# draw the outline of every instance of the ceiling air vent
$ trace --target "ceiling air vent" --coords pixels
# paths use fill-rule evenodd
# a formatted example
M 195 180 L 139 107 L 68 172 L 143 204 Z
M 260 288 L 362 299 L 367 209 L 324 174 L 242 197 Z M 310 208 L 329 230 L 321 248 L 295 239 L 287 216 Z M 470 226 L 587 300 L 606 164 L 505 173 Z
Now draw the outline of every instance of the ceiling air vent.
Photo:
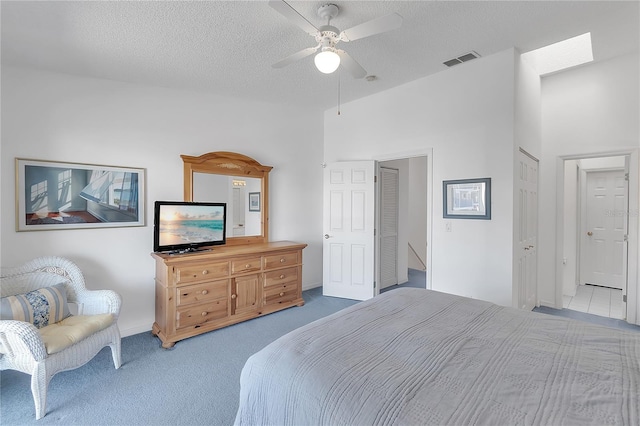
M 481 56 L 477 53 L 478 52 L 472 51 L 468 53 L 467 53 L 456 58 L 451 59 L 444 62 L 442 63 L 448 67 L 451 67 L 455 65 L 475 59 Z

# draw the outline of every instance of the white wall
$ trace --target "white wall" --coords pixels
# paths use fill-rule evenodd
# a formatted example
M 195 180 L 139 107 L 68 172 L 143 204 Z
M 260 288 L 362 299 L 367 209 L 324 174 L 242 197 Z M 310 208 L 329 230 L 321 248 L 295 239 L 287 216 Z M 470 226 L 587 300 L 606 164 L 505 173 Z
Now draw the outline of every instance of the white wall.
M 608 157 L 588 158 L 579 160 L 579 163 L 581 170 L 586 171 L 594 170 L 611 169 L 625 169 L 625 156 L 614 156 L 612 157 Z
M 82 268 L 90 289 L 106 288 L 118 291 L 124 297 L 120 325 L 123 335 L 149 330 L 154 320 L 154 264 L 149 254 L 152 250 L 152 207 L 154 199 L 180 200 L 183 192 L 181 154 L 196 155 L 218 150 L 240 152 L 274 168 L 270 176 L 270 239 L 275 240 L 287 239 L 311 243 L 304 251 L 303 288 L 319 286 L 322 280 L 321 244 L 322 224 L 322 111 L 300 109 L 184 91 L 180 91 L 22 69 L 2 67 L 1 211 L 1 266 L 14 266 L 34 257 L 44 255 L 59 255 L 70 258 Z M 15 212 L 14 161 L 15 157 L 146 168 L 147 227 L 15 232 Z
M 246 179 L 247 185 L 245 188 L 245 235 L 260 235 L 261 231 L 261 211 L 263 207 L 262 197 L 260 200 L 260 211 L 250 211 L 249 201 L 248 199 L 249 193 L 261 193 L 261 180 L 257 179 Z
M 541 303 L 551 306 L 561 306 L 561 285 L 556 283 L 556 266 L 563 254 L 556 251 L 556 231 L 562 236 L 562 220 L 555 217 L 558 210 L 556 180 L 561 178 L 561 157 L 592 156 L 602 153 L 636 153 L 640 145 L 639 70 L 639 58 L 637 54 L 631 54 L 552 75 L 542 78 L 542 138 L 543 142 L 541 163 L 539 263 L 538 276 Z M 634 278 L 628 285 L 637 306 L 640 302 L 637 289 L 637 250 L 632 250 L 637 241 L 630 241 L 630 277 Z M 638 179 L 637 168 L 630 184 L 630 211 L 637 211 L 638 195 Z M 638 219 L 637 215 L 631 218 L 630 231 L 637 237 Z
M 528 153 L 539 160 L 541 155 L 542 147 L 541 140 L 542 136 L 541 97 L 541 80 L 535 69 L 522 58 L 518 52 L 514 52 L 515 56 L 514 60 L 516 65 L 516 79 L 515 86 L 516 90 L 515 99 L 515 110 L 514 119 L 515 123 L 514 134 L 516 142 L 514 153 L 516 159 L 520 147 Z M 514 160 L 514 164 L 518 163 Z
M 429 213 L 433 217 L 431 289 L 488 300 L 503 305 L 512 305 L 512 258 L 514 139 L 514 106 L 515 54 L 513 48 L 503 52 L 459 65 L 439 73 L 372 96 L 342 105 L 340 117 L 332 110 L 325 112 L 325 141 L 324 158 L 326 162 L 349 160 L 409 157 L 433 147 L 432 192 L 433 204 Z M 452 232 L 445 232 L 445 222 L 442 216 L 442 180 L 492 177 L 492 220 L 452 220 Z

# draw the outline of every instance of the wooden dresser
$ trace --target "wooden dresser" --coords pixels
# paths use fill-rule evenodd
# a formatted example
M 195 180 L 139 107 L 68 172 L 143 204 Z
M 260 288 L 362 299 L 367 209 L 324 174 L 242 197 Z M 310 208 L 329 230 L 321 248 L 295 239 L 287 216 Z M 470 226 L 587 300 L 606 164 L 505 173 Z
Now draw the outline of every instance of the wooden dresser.
M 219 246 L 205 252 L 172 255 L 159 253 L 151 253 L 156 262 L 156 301 L 155 322 L 151 332 L 161 338 L 163 348 L 171 348 L 177 341 L 294 306 L 302 306 L 302 251 L 307 245 L 288 241 L 244 245 Z

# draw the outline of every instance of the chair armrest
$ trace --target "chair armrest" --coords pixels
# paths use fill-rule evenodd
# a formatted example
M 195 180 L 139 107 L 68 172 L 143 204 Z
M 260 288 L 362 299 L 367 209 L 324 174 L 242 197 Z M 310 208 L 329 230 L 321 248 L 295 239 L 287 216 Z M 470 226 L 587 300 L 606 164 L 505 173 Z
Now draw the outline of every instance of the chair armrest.
M 88 290 L 77 295 L 78 311 L 78 315 L 91 315 L 107 313 L 114 314 L 116 318 L 118 318 L 121 305 L 121 298 L 119 294 L 112 290 L 96 290 L 92 291 Z
M 46 358 L 47 354 L 45 346 L 37 329 L 30 323 L 20 321 L 8 320 L 0 320 L 0 341 L 3 345 L 2 352 L 11 359 L 16 359 L 28 355 L 33 358 L 33 361 L 38 362 Z

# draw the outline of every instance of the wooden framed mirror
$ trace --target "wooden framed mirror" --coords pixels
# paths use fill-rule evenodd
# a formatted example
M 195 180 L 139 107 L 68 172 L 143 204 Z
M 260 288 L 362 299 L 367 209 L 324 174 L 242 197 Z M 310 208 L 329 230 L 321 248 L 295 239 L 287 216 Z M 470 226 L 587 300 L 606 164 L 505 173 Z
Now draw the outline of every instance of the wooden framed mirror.
M 273 167 L 263 165 L 248 156 L 231 152 L 218 151 L 207 153 L 197 157 L 185 155 L 181 155 L 184 167 L 184 201 L 204 201 L 227 202 L 227 245 L 262 243 L 268 242 L 269 173 Z

